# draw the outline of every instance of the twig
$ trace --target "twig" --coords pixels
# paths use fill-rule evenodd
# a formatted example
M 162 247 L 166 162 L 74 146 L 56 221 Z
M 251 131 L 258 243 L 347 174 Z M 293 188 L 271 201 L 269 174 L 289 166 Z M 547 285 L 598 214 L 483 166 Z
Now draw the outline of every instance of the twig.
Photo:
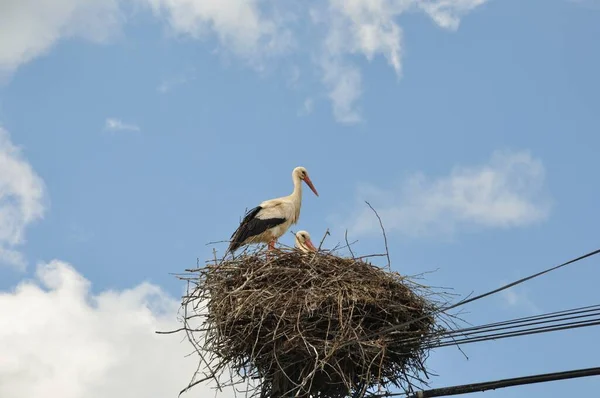
M 197 347 L 196 342 L 193 337 L 186 324 L 184 330 L 190 342 L 194 347 L 201 360 L 199 364 L 204 363 L 207 367 L 210 371 L 210 365 L 201 352 L 201 348 Z M 207 379 L 214 379 L 220 391 L 220 385 L 219 381 L 213 372 Z M 186 302 L 183 307 L 184 307 L 184 319 L 189 319 L 187 313 L 188 305 Z M 191 388 L 192 386 L 197 384 L 197 381 L 195 384 L 191 385 L 181 391 L 179 395 Z M 188 296 L 189 294 L 189 282 L 188 284 Z
M 358 260 L 366 258 L 377 257 L 385 257 L 388 255 L 385 253 L 381 254 L 373 254 L 361 256 L 355 258 L 355 260 Z
M 330 235 L 329 229 L 328 227 L 319 245 L 318 250 L 319 251 L 320 251 L 323 243 L 326 237 L 326 236 Z
M 345 235 L 345 241 L 348 248 L 354 260 L 355 256 L 352 250 L 348 241 L 348 235 L 347 237 L 348 232 L 346 228 Z
M 228 243 L 231 241 L 227 240 L 222 240 L 220 241 L 212 241 L 205 244 L 205 246 L 213 245 L 219 243 Z
M 388 263 L 387 267 L 391 272 L 391 262 L 390 260 L 388 246 L 386 233 L 381 219 L 378 213 L 377 212 L 371 205 L 368 201 L 364 201 L 371 209 L 375 214 L 378 219 L 382 232 L 384 239 L 385 246 L 387 259 Z
M 165 332 L 158 331 L 155 331 L 156 334 L 160 334 L 162 335 L 178 333 L 178 332 L 186 330 L 186 328 L 184 327 L 174 330 Z

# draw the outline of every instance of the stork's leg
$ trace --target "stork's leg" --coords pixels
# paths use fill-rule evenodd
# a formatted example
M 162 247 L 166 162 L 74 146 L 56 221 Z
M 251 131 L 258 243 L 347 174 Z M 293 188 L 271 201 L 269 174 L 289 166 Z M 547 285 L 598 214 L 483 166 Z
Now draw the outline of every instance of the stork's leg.
M 277 241 L 276 237 L 275 239 L 272 239 L 268 244 L 268 249 L 266 253 L 266 256 L 268 262 L 270 259 L 270 253 L 275 250 L 275 245 Z
M 270 253 L 273 249 L 274 251 L 275 242 L 275 238 L 268 243 L 268 248 L 266 254 L 266 260 L 269 261 L 270 259 Z

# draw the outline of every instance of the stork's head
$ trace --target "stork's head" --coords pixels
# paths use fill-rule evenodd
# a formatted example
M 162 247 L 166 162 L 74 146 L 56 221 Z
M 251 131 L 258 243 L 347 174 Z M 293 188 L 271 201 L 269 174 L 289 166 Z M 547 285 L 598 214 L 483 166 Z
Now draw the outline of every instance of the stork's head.
M 305 253 L 311 252 L 316 252 L 317 250 L 313 244 L 310 237 L 309 233 L 306 231 L 299 231 L 294 235 L 296 236 L 295 241 L 295 247 Z
M 294 179 L 297 179 L 301 181 L 304 181 L 314 193 L 317 196 L 319 196 L 317 191 L 314 186 L 310 178 L 306 169 L 305 167 L 299 166 L 294 169 L 292 175 Z

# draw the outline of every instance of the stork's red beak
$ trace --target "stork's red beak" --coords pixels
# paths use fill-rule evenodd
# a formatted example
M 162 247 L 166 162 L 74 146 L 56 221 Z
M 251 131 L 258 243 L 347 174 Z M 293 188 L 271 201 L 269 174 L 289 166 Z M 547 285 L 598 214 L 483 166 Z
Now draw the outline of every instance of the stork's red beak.
M 318 193 L 308 175 L 307 174 L 304 178 L 304 180 L 305 182 L 314 193 L 317 196 L 319 196 Z
M 305 245 L 310 249 L 316 252 L 317 250 L 317 248 L 315 247 L 310 239 L 306 239 L 305 241 Z

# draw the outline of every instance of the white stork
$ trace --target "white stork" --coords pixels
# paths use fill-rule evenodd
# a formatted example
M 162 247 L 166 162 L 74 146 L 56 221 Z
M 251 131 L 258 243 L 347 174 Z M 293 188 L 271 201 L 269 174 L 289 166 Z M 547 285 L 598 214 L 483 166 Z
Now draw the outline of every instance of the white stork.
M 250 210 L 245 216 L 237 230 L 233 233 L 228 251 L 232 253 L 240 247 L 244 245 L 256 243 L 268 243 L 268 250 L 272 250 L 278 238 L 282 236 L 288 229 L 293 224 L 297 223 L 300 215 L 302 196 L 302 182 L 304 181 L 314 193 L 317 197 L 318 194 L 309 177 L 307 170 L 303 167 L 296 167 L 292 173 L 292 177 L 294 189 L 291 195 L 265 201 L 256 207 Z
M 298 231 L 295 235 L 295 247 L 304 253 L 315 252 L 318 250 L 313 244 L 311 240 L 310 234 L 306 231 L 302 230 L 303 231 Z

